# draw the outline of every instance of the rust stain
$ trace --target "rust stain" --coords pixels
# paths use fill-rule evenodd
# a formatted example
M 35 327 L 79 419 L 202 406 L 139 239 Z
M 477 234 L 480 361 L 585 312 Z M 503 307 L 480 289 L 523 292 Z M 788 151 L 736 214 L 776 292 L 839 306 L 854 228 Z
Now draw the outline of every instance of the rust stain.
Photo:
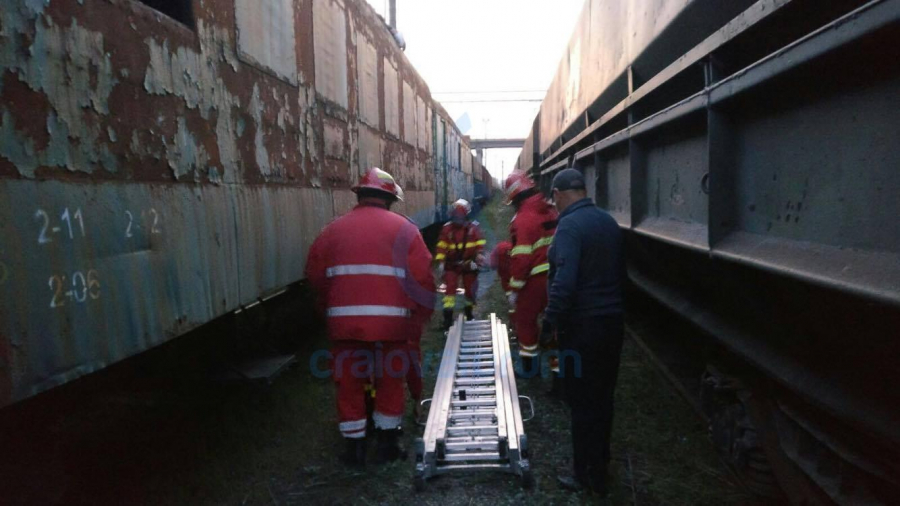
M 18 321 L 0 317 L 0 331 L 17 344 L 13 347 L 0 335 L 0 405 L 89 372 L 175 337 L 231 309 L 238 297 L 252 299 L 262 291 L 298 281 L 305 247 L 332 216 L 336 202 L 347 196 L 361 166 L 361 144 L 366 143 L 365 157 L 393 172 L 408 194 L 407 210 L 433 218 L 436 152 L 431 145 L 431 118 L 444 119 L 449 133 L 462 137 L 373 10 L 364 0 L 336 1 L 346 25 L 346 107 L 324 100 L 316 85 L 312 0 L 293 1 L 298 82 L 289 82 L 240 56 L 236 31 L 235 0 L 195 1 L 194 23 L 185 26 L 138 2 L 122 0 L 47 1 L 43 0 L 5 0 L 0 5 L 0 186 L 0 202 L 18 202 L 21 209 L 0 205 L 2 218 L 38 228 L 27 232 L 34 244 L 0 263 L 0 286 L 27 286 L 19 300 L 2 300 Z M 80 277 L 97 270 L 104 294 L 140 293 L 142 297 L 117 297 L 112 306 L 94 305 L 88 324 L 76 325 L 72 300 L 58 298 L 47 279 L 66 276 L 64 292 L 81 287 Z M 360 120 L 357 50 L 363 35 L 376 50 L 379 116 L 370 126 Z M 395 134 L 386 133 L 384 115 L 384 59 L 397 66 L 400 123 Z M 51 246 L 37 243 L 41 222 L 33 220 L 37 201 L 60 231 Z M 59 217 L 81 211 L 90 241 L 75 242 Z M 428 105 L 426 135 L 412 135 L 410 103 Z M 124 263 L 125 277 L 116 280 L 101 265 L 113 258 Z M 46 371 L 24 371 L 29 344 Z M 50 325 L 57 336 L 43 336 L 49 347 L 33 346 L 40 324 Z M 414 92 L 414 100 L 401 98 L 405 82 Z M 150 216 L 161 218 L 156 236 Z M 114 334 L 120 342 L 114 346 L 104 341 Z M 284 227 L 273 232 L 259 223 Z M 66 303 L 65 309 L 50 307 L 55 302 Z

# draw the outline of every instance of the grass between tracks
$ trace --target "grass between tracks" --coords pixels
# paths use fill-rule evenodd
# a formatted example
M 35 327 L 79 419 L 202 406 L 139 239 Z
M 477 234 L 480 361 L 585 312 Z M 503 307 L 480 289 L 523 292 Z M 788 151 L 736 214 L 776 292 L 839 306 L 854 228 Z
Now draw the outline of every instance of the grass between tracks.
M 21 452 L 36 452 L 35 462 L 17 461 L 9 467 L 40 486 L 25 489 L 12 503 L 229 504 L 287 505 L 298 504 L 417 504 L 446 506 L 476 504 L 576 504 L 602 501 L 587 494 L 570 494 L 557 488 L 555 476 L 569 469 L 570 447 L 568 409 L 561 403 L 547 397 L 548 380 L 519 381 L 520 392 L 535 399 L 538 416 L 526 425 L 536 480 L 534 489 L 526 492 L 512 476 L 493 474 L 441 477 L 429 482 L 425 493 L 417 494 L 412 490 L 413 460 L 382 467 L 371 466 L 364 472 L 347 472 L 335 462 L 343 443 L 336 427 L 334 388 L 330 380 L 311 375 L 310 356 L 329 345 L 321 332 L 309 335 L 298 365 L 266 390 L 174 379 L 144 388 L 112 389 L 38 431 L 50 442 L 46 448 L 24 445 Z M 625 343 L 616 402 L 612 493 L 606 503 L 617 505 L 714 505 L 749 504 L 748 498 L 732 483 L 716 457 L 705 429 L 632 343 Z M 492 242 L 504 237 L 511 212 L 496 201 L 483 211 L 482 221 Z M 478 308 L 480 314 L 506 315 L 505 296 L 487 274 Z M 445 343 L 436 316 L 423 339 L 423 352 L 441 352 Z M 407 447 L 422 431 L 412 421 L 410 411 L 405 423 Z M 426 396 L 433 386 L 438 366 L 434 363 L 426 379 Z

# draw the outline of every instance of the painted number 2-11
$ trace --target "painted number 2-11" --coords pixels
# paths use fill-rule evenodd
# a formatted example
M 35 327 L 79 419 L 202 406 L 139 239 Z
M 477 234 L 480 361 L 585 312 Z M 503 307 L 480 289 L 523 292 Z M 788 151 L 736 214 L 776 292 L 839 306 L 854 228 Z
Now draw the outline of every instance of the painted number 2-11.
M 77 237 L 86 237 L 84 219 L 80 207 L 72 211 L 66 207 L 59 217 L 59 221 L 54 223 L 54 219 L 44 209 L 38 209 L 34 216 L 35 220 L 39 222 L 41 229 L 38 238 L 38 244 L 42 245 L 52 243 L 57 235 L 73 240 Z

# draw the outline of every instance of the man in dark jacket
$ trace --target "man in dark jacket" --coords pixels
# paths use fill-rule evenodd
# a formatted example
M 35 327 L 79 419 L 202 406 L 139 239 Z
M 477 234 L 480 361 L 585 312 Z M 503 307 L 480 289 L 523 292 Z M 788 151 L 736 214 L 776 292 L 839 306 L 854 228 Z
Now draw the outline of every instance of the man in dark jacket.
M 560 485 L 568 489 L 578 490 L 586 488 L 605 495 L 607 470 L 610 459 L 610 440 L 613 417 L 613 400 L 623 340 L 623 286 L 625 273 L 622 234 L 616 221 L 608 214 L 595 206 L 587 196 L 584 177 L 577 169 L 568 168 L 556 175 L 551 186 L 555 205 L 560 212 L 560 220 L 548 255 L 550 264 L 548 305 L 545 312 L 541 337 L 542 349 L 557 336 L 562 358 L 561 368 L 567 400 L 571 408 L 574 476 L 559 477 Z

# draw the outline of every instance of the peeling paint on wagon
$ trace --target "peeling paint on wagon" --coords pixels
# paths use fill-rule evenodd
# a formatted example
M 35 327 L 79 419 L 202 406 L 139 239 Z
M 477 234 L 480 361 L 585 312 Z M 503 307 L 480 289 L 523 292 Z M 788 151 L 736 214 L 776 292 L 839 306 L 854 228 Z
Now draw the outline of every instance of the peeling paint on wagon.
M 316 65 L 313 0 L 294 1 L 297 82 L 243 54 L 236 37 L 237 15 L 233 0 L 206 0 L 196 5 L 190 28 L 132 0 L 11 0 L 0 6 L 0 191 L 0 262 L 0 336 L 8 337 L 8 350 L 0 353 L 0 407 L 170 340 L 235 308 L 300 280 L 307 246 L 338 209 L 352 207 L 353 196 L 348 189 L 359 167 L 375 162 L 393 173 L 406 191 L 406 201 L 396 208 L 426 228 L 435 218 L 435 167 L 433 163 L 432 110 L 446 123 L 447 136 L 461 137 L 370 6 L 358 0 L 328 3 L 337 8 L 335 31 L 345 33 L 344 55 Z M 369 71 L 376 91 L 367 124 L 361 120 L 358 52 L 360 43 L 371 44 Z M 346 102 L 326 99 L 316 91 L 321 64 L 346 77 Z M 396 133 L 385 133 L 384 61 L 394 75 Z M 399 83 L 412 92 L 401 101 Z M 427 125 L 416 128 L 422 114 Z
M 23 7 L 6 4 L 0 6 L 3 22 L 3 30 L 0 39 L 0 75 L 11 72 L 31 89 L 44 95 L 55 111 L 47 117 L 47 134 L 51 138 L 44 149 L 36 149 L 34 140 L 17 130 L 15 120 L 5 105 L 0 106 L 3 119 L 0 131 L 0 155 L 13 161 L 20 175 L 33 178 L 38 167 L 45 166 L 64 167 L 71 171 L 91 172 L 98 164 L 111 173 L 117 170 L 117 162 L 107 146 L 99 143 L 103 135 L 99 128 L 84 121 L 85 110 L 89 109 L 100 116 L 109 114 L 108 99 L 117 81 L 113 74 L 109 54 L 104 51 L 104 35 L 86 30 L 73 19 L 69 27 L 61 27 L 53 23 L 52 19 L 41 17 L 45 22 L 36 22 L 43 11 L 44 2 L 28 2 Z M 25 53 L 15 43 L 19 40 L 27 40 L 31 42 Z M 70 138 L 79 142 L 77 148 L 71 147 Z

